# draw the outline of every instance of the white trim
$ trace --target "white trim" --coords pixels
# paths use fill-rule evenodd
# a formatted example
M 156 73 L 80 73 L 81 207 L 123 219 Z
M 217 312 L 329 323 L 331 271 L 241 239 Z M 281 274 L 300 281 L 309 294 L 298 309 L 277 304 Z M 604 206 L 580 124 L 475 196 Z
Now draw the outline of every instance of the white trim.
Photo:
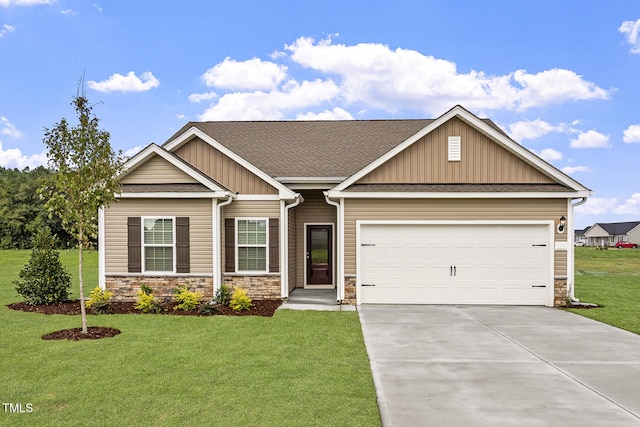
M 461 136 L 448 136 L 448 146 L 447 144 L 448 151 L 448 162 L 457 162 L 461 161 L 461 153 L 462 149 L 461 144 Z
M 234 252 L 235 250 L 235 273 L 246 275 L 251 275 L 265 273 L 269 273 L 269 246 L 270 238 L 269 234 L 270 230 L 269 218 L 263 217 L 234 217 L 234 231 L 235 235 L 234 239 L 235 245 Z M 239 270 L 239 257 L 238 250 L 241 246 L 238 240 L 238 229 L 239 231 L 238 222 L 241 221 L 265 221 L 265 244 L 243 244 L 242 247 L 265 247 L 265 270 Z
M 303 271 L 304 271 L 304 280 L 303 285 L 304 289 L 332 289 L 336 288 L 336 246 L 336 224 L 327 222 L 311 222 L 307 223 L 303 223 L 304 229 L 303 244 L 305 259 Z M 306 256 L 308 246 L 307 245 L 307 226 L 331 226 L 331 255 L 332 259 L 331 276 L 331 283 L 323 285 L 315 285 L 307 283 L 308 273 L 308 264 Z
M 228 205 L 233 202 L 235 196 L 230 195 L 227 200 L 220 202 L 216 202 L 215 208 L 213 230 L 214 236 L 213 241 L 213 245 L 215 249 L 213 252 L 213 262 L 212 266 L 214 271 L 213 288 L 215 297 L 215 291 L 219 289 L 222 283 L 223 272 L 222 267 L 223 262 L 221 258 L 222 250 L 222 234 L 221 230 L 222 224 L 222 215 L 221 211 L 223 207 Z
M 98 258 L 99 266 L 99 287 L 104 290 L 106 287 L 106 277 L 105 272 L 106 266 L 106 262 L 105 223 L 105 211 L 103 206 L 98 209 L 98 252 L 99 260 Z
M 360 259 L 361 255 L 361 226 L 364 225 L 546 225 L 549 245 L 553 245 L 555 241 L 554 238 L 555 229 L 553 220 L 356 220 L 356 304 L 361 306 L 361 280 L 362 276 Z M 548 279 L 548 289 L 546 306 L 554 307 L 554 290 L 555 286 L 554 279 L 554 247 L 549 247 L 547 260 L 549 268 Z
M 209 198 L 223 198 L 233 193 L 226 191 L 221 191 L 219 192 L 146 192 L 142 193 L 134 192 L 123 192 L 116 196 L 119 198 L 165 198 L 180 199 L 187 198 L 191 199 L 202 198 L 208 199 Z
M 176 273 L 176 266 L 177 262 L 176 255 L 176 216 L 157 216 L 149 215 L 147 216 L 141 216 L 141 267 L 144 274 L 151 275 L 163 275 L 169 273 Z M 145 219 L 151 219 L 155 220 L 160 219 L 172 219 L 172 241 L 171 245 L 165 244 L 146 244 L 144 239 L 145 225 Z M 171 246 L 173 254 L 172 255 L 172 271 L 164 271 L 146 270 L 146 265 L 145 261 L 146 257 L 146 247 L 168 247 Z
M 180 147 L 190 140 L 194 137 L 198 137 L 205 142 L 257 176 L 278 190 L 281 199 L 291 200 L 295 198 L 295 193 L 272 177 L 226 147 L 210 136 L 206 134 L 194 126 L 185 131 L 185 132 L 173 140 L 163 145 L 166 150 L 170 152 Z
M 451 119 L 457 117 L 474 127 L 529 164 L 540 170 L 560 183 L 578 192 L 585 192 L 590 196 L 590 190 L 560 171 L 502 133 L 498 131 L 462 107 L 457 105 L 394 148 L 383 155 L 335 187 L 333 191 L 340 191 L 345 189 L 407 148 Z M 579 197 L 574 192 L 570 194 L 574 197 Z
M 360 192 L 340 191 L 335 189 L 327 191 L 330 198 L 371 198 L 378 199 L 382 198 L 389 199 L 457 199 L 465 198 L 472 199 L 518 198 L 560 198 L 562 199 L 580 197 L 586 197 L 590 195 L 589 191 L 584 192 L 580 191 L 571 193 L 565 192 Z
M 281 298 L 288 298 L 289 294 L 289 232 L 289 211 L 300 204 L 304 200 L 300 194 L 296 193 L 296 199 L 294 202 L 287 205 L 284 200 L 281 201 L 280 222 L 280 261 L 281 283 Z M 293 262 L 295 263 L 295 254 Z
M 290 184 L 301 184 L 305 183 L 324 184 L 336 184 L 342 182 L 349 177 L 274 177 L 278 182 Z

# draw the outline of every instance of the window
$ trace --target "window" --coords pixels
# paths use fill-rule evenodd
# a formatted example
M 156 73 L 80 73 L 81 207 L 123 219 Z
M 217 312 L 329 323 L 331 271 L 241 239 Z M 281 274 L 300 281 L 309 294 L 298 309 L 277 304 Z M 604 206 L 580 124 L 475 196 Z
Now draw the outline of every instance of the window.
M 165 271 L 174 272 L 174 222 L 173 218 L 164 218 L 143 218 L 143 236 L 144 258 L 144 271 Z
M 461 136 L 448 136 L 448 161 L 461 161 Z
M 268 244 L 267 219 L 244 219 L 238 218 L 236 223 L 237 237 L 237 271 L 267 271 L 268 259 L 267 261 Z

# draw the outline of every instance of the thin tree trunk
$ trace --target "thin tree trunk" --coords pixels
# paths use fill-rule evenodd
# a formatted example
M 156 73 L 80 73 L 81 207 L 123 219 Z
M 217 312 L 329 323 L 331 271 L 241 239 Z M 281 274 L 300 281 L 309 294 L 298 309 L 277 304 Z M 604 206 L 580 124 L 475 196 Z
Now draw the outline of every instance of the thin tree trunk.
M 88 334 L 87 323 L 86 310 L 84 297 L 83 284 L 83 231 L 81 226 L 79 232 L 79 281 L 80 303 L 81 307 L 82 327 L 82 334 Z

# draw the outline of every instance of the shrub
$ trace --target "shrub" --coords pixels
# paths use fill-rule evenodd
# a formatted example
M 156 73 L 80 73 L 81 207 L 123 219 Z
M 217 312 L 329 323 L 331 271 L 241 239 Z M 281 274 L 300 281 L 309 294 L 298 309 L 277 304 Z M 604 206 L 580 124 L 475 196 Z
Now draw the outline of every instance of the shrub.
M 212 315 L 218 312 L 219 308 L 219 305 L 214 298 L 210 300 L 203 303 L 199 306 L 199 313 L 203 314 L 204 315 Z
M 199 291 L 192 291 L 188 285 L 181 285 L 174 290 L 174 298 L 177 304 L 174 306 L 174 310 L 178 310 L 189 311 L 193 310 L 197 307 L 200 300 L 203 296 L 203 293 Z
M 49 304 L 67 301 L 69 297 L 69 292 L 71 285 L 71 276 L 61 263 L 58 251 L 54 250 L 55 239 L 48 228 L 44 227 L 37 232 L 33 239 L 33 249 L 29 261 L 19 274 L 19 279 L 14 282 L 16 291 L 23 297 L 28 304 L 32 305 Z
M 232 296 L 230 301 L 230 305 L 232 309 L 237 311 L 244 310 L 248 310 L 252 305 L 252 299 L 247 295 L 247 291 L 241 288 L 235 288 Z
M 224 306 L 229 306 L 232 294 L 231 288 L 227 284 L 222 284 L 218 290 L 216 290 L 214 299 L 216 304 Z
M 136 303 L 133 308 L 140 310 L 144 313 L 154 312 L 158 313 L 162 308 L 162 303 L 154 296 L 151 288 L 144 284 L 141 285 L 141 289 L 137 291 L 137 296 Z
M 111 298 L 113 297 L 113 293 L 109 291 L 104 290 L 99 287 L 95 287 L 90 293 L 90 297 L 85 304 L 87 308 L 93 308 L 94 314 L 105 314 L 109 312 L 111 303 Z

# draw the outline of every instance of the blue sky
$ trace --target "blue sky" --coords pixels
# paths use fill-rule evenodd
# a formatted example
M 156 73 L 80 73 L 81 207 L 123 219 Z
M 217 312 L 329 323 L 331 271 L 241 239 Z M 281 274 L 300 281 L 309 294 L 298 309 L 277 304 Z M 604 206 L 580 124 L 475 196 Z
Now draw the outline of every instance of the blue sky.
M 576 211 L 576 228 L 599 222 L 640 220 L 640 6 L 637 1 L 488 1 L 286 1 L 160 1 L 0 0 L 0 166 L 15 168 L 33 167 L 47 162 L 42 132 L 64 117 L 75 123 L 70 103 L 84 73 L 85 92 L 116 150 L 132 153 L 151 142 L 162 143 L 188 121 L 221 120 L 436 118 L 458 103 L 481 117 L 490 117 L 516 140 L 594 191 L 593 197 Z

